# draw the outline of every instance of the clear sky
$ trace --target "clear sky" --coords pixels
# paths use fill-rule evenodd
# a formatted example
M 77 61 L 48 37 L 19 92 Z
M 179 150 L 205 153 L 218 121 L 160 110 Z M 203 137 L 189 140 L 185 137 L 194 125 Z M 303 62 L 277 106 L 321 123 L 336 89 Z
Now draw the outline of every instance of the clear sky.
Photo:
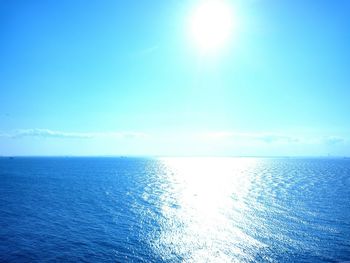
M 215 156 L 246 155 L 350 155 L 350 2 L 346 0 L 291 0 L 287 1 L 261 0 L 225 1 L 234 25 L 222 45 L 208 52 L 195 43 L 190 29 L 193 18 L 204 0 L 94 1 L 64 0 L 56 1 L 0 0 L 0 155 L 211 155 Z M 207 18 L 204 28 L 208 28 L 215 19 Z M 213 29 L 219 32 L 221 25 Z

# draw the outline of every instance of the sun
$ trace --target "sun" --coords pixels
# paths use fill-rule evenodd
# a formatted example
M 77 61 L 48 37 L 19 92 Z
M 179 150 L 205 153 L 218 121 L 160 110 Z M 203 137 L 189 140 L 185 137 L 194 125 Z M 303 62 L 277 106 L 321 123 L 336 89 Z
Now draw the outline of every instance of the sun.
M 233 33 L 234 25 L 234 20 L 233 11 L 229 3 L 228 3 L 223 0 L 205 0 L 198 5 L 193 12 L 190 18 L 189 29 L 189 35 L 194 45 L 202 52 L 207 53 L 217 51 L 224 47 L 228 42 Z

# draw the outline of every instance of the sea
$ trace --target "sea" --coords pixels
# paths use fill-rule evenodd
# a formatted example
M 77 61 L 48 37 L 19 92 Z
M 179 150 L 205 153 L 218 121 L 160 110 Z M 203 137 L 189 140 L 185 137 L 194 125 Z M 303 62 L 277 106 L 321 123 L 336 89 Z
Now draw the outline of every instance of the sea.
M 0 162 L 0 262 L 350 262 L 350 158 L 181 158 L 49 157 L 1 157 Z

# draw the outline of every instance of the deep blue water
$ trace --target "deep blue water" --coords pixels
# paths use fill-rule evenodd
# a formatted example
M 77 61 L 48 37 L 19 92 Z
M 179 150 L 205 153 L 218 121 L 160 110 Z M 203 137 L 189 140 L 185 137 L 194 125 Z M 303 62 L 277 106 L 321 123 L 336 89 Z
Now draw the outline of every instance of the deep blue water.
M 245 158 L 180 158 L 158 159 L 125 158 L 0 158 L 0 262 L 242 262 L 341 262 L 350 260 L 350 159 L 267 159 Z

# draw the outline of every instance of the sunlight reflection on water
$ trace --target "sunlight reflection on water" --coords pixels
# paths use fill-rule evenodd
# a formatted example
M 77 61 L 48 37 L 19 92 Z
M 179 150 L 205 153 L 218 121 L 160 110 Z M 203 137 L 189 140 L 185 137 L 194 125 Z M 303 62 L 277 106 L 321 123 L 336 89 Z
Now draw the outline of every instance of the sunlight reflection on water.
M 0 224 L 0 262 L 22 262 L 25 257 L 29 261 L 52 262 L 303 262 L 340 262 L 349 260 L 350 236 L 350 215 L 349 211 L 350 197 L 350 163 L 348 159 L 312 158 L 183 158 L 154 159 L 138 158 L 0 158 Z
M 163 220 L 161 234 L 155 245 L 164 260 L 179 259 L 189 262 L 230 262 L 234 260 L 238 262 L 254 260 L 254 252 L 265 245 L 245 232 L 244 226 L 249 224 L 247 215 L 251 211 L 247 204 L 247 199 L 249 195 L 254 174 L 254 169 L 258 161 L 257 159 L 208 158 L 168 158 L 160 160 L 166 168 L 165 180 L 168 189 L 164 189 L 161 199 Z M 254 200 L 250 199 L 249 205 L 254 207 Z

